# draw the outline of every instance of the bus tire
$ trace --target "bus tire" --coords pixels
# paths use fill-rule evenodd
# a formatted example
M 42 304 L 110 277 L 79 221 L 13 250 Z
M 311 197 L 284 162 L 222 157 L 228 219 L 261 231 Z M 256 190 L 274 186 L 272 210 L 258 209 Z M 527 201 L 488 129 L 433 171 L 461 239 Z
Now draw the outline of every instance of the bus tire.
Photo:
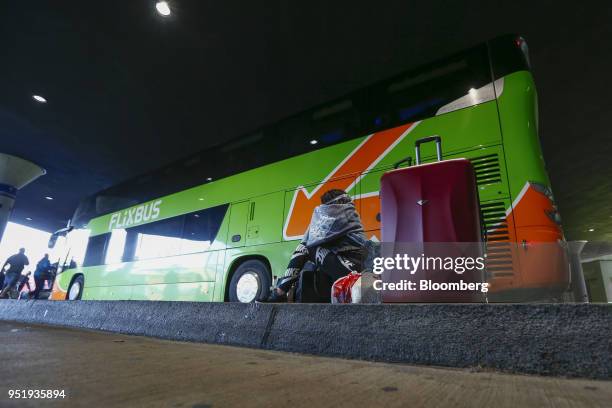
M 81 300 L 82 294 L 83 293 L 84 279 L 83 275 L 77 275 L 71 282 L 68 289 L 66 296 L 66 300 Z
M 249 303 L 258 300 L 264 300 L 268 298 L 271 283 L 270 272 L 267 265 L 262 261 L 255 259 L 251 259 L 240 264 L 234 273 L 230 282 L 229 293 L 229 301 L 234 302 Z

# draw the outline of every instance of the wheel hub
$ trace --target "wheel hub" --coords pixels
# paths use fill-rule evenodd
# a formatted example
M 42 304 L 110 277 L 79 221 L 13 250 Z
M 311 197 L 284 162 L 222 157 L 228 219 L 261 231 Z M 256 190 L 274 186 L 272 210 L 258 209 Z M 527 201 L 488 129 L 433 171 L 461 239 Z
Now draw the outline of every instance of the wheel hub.
M 239 279 L 236 286 L 236 294 L 239 301 L 243 303 L 249 303 L 255 300 L 260 287 L 261 286 L 259 276 L 254 272 L 249 271 L 243 274 Z
M 73 283 L 69 291 L 69 300 L 76 300 L 79 294 L 81 287 L 80 283 L 78 282 L 74 282 L 76 283 Z

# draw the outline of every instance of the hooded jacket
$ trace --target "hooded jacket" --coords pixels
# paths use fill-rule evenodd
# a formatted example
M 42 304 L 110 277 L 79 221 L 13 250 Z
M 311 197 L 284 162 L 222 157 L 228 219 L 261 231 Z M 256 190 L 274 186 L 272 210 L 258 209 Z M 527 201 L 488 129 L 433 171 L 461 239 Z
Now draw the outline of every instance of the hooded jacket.
M 357 249 L 364 247 L 366 240 L 362 224 L 353 202 L 341 203 L 322 204 L 315 208 L 308 228 L 302 240 L 302 244 L 309 248 L 320 246 L 325 246 L 335 252 L 339 252 L 344 250 Z

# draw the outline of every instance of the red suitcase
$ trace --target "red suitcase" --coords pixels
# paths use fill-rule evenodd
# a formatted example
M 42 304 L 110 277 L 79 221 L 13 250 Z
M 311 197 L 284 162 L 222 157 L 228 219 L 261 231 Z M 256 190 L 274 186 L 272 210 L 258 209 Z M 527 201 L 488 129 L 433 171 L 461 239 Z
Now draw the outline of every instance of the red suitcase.
M 482 236 L 479 203 L 473 166 L 468 159 L 455 159 L 442 161 L 441 138 L 437 135 L 415 141 L 416 165 L 387 172 L 381 177 L 381 236 L 382 240 L 381 255 L 385 257 L 407 254 L 414 257 L 428 257 L 428 269 L 417 270 L 413 275 L 404 270 L 385 271 L 382 276 L 383 282 L 399 282 L 406 279 L 415 282 L 418 290 L 383 290 L 383 302 L 474 302 L 484 300 L 482 286 L 477 290 L 420 290 L 421 280 L 443 283 L 484 283 L 484 268 L 460 273 L 442 268 L 435 258 L 453 258 L 456 264 L 463 262 L 457 259 L 463 257 L 482 258 Z M 438 163 L 420 164 L 420 144 L 435 141 Z

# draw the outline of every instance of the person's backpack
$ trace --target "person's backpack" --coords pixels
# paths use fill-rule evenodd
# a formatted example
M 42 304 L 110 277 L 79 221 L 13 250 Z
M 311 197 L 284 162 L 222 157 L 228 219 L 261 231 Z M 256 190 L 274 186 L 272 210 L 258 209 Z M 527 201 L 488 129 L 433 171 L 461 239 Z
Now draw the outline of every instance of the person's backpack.
M 294 301 L 301 303 L 329 303 L 331 294 L 330 284 L 321 273 L 313 262 L 307 261 L 300 272 L 299 278 L 296 287 Z

